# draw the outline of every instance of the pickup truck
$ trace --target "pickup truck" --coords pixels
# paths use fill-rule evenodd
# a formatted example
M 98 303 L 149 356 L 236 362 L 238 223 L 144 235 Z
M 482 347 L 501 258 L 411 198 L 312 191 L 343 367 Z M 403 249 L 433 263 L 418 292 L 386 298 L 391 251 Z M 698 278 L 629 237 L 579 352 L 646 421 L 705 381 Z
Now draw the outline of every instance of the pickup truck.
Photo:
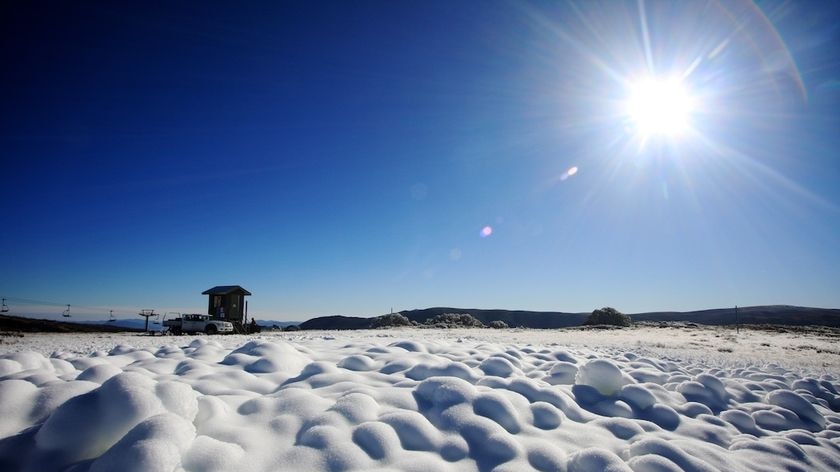
M 179 335 L 184 333 L 191 334 L 202 332 L 209 335 L 218 334 L 227 334 L 235 332 L 232 322 L 211 319 L 209 315 L 197 314 L 185 314 L 181 317 L 163 321 L 163 326 L 169 330 L 172 334 Z

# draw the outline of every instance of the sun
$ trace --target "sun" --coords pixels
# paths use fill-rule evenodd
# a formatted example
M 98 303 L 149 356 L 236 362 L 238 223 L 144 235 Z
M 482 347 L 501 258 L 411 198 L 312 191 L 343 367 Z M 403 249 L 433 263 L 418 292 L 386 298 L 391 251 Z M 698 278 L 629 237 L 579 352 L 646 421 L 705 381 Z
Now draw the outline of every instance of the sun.
M 626 102 L 626 113 L 639 135 L 644 139 L 654 136 L 677 137 L 689 129 L 691 115 L 694 109 L 694 100 L 683 83 L 676 79 L 666 79 L 648 78 L 631 85 Z

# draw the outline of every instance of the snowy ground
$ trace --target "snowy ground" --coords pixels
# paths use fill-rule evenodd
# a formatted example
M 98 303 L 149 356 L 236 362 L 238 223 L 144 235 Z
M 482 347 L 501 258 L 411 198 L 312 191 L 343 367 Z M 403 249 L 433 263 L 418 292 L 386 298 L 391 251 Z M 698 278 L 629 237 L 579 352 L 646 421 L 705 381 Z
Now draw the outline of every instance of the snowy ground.
M 2 336 L 0 342 L 0 470 L 220 470 L 496 470 L 585 471 L 840 470 L 840 352 L 834 332 L 792 333 L 714 328 L 673 327 L 607 331 L 468 330 L 418 330 L 278 333 L 255 336 L 152 337 L 112 334 Z

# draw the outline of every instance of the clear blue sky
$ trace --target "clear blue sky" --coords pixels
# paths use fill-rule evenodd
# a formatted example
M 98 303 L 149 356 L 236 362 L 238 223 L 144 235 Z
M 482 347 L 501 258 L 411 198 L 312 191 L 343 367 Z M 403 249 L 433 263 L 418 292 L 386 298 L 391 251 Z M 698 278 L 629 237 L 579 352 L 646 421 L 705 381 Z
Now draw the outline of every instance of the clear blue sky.
M 240 284 L 251 291 L 250 312 L 260 318 L 299 320 L 325 314 L 376 315 L 395 310 L 439 306 L 578 311 L 609 305 L 626 312 L 771 304 L 840 307 L 840 8 L 831 2 L 656 2 L 558 3 L 414 1 L 410 2 L 136 2 L 15 3 L 0 9 L 2 54 L 0 291 L 14 310 L 58 314 L 66 302 L 100 318 L 109 306 L 128 317 L 140 308 L 203 310 L 201 291 L 215 285 Z M 693 101 L 688 132 L 640 138 L 637 126 L 623 111 L 634 79 L 679 75 Z

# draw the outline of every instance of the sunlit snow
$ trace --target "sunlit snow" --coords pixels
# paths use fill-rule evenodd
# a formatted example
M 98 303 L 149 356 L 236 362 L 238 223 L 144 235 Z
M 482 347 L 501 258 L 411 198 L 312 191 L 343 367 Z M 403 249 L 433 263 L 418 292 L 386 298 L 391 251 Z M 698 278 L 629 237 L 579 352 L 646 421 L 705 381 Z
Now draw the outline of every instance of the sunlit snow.
M 627 471 L 840 470 L 840 358 L 830 335 L 677 327 L 606 331 L 460 330 L 402 330 L 282 333 L 257 336 L 150 337 L 134 335 L 31 335 L 1 338 L 0 354 L 0 470 L 184 470 L 188 471 L 273 470 L 453 470 Z

